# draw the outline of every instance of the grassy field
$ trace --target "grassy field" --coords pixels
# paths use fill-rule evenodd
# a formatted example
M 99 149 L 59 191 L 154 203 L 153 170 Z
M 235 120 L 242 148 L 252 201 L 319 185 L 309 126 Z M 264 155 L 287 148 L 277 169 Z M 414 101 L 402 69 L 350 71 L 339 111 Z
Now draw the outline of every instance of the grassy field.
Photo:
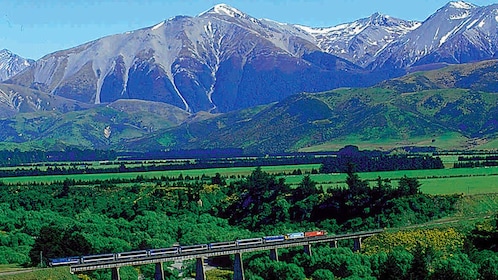
M 498 167 L 492 167 L 488 168 L 472 168 L 450 169 L 420 170 L 387 171 L 385 172 L 369 172 L 359 173 L 360 178 L 364 180 L 369 180 L 371 185 L 375 185 L 375 181 L 379 176 L 383 179 L 391 178 L 393 186 L 397 185 L 396 180 L 405 176 L 412 178 L 417 178 L 422 185 L 421 188 L 422 192 L 430 194 L 443 194 L 464 193 L 469 194 L 490 193 L 494 193 L 498 192 Z M 334 173 L 336 174 L 317 174 L 311 175 L 311 178 L 326 188 L 345 187 L 346 174 Z M 301 181 L 303 176 L 285 176 L 286 182 L 295 186 Z
M 396 181 L 405 176 L 412 178 L 417 178 L 422 185 L 421 189 L 424 193 L 435 194 L 441 194 L 464 193 L 468 194 L 491 193 L 498 192 L 498 167 L 489 167 L 487 168 L 463 168 L 455 169 L 451 168 L 428 170 L 411 170 L 376 172 L 368 172 L 358 173 L 361 179 L 371 181 L 371 185 L 375 184 L 375 180 L 379 177 L 383 179 L 391 179 L 393 186 L 398 185 Z M 255 167 L 234 167 L 230 168 L 196 169 L 184 170 L 140 172 L 118 173 L 94 174 L 63 175 L 49 176 L 34 176 L 3 178 L 0 180 L 6 183 L 19 183 L 42 182 L 47 183 L 57 181 L 62 181 L 67 178 L 84 181 L 114 179 L 112 178 L 131 179 L 140 176 L 147 178 L 158 178 L 162 176 L 177 177 L 182 173 L 182 176 L 199 177 L 204 175 L 211 177 L 218 173 L 228 178 L 233 177 L 236 181 L 239 175 L 244 176 L 248 175 L 253 171 Z M 345 187 L 345 183 L 346 174 L 336 173 L 330 174 L 312 174 L 311 178 L 325 188 Z M 275 174 L 287 173 L 288 174 L 299 168 L 303 173 L 309 172 L 313 169 L 319 169 L 320 164 L 307 164 L 305 165 L 290 165 L 261 167 L 264 171 Z M 287 184 L 296 187 L 301 181 L 304 175 L 284 175 Z
M 449 133 L 428 137 L 412 137 L 408 139 L 390 139 L 368 140 L 363 140 L 363 135 L 353 135 L 340 139 L 336 139 L 333 141 L 300 149 L 299 152 L 317 152 L 334 150 L 338 150 L 347 145 L 353 143 L 361 149 L 359 150 L 382 150 L 387 151 L 402 146 L 412 146 L 425 147 L 430 146 L 437 147 L 442 150 L 450 150 L 456 147 L 466 148 L 468 139 L 457 133 Z M 498 141 L 486 143 L 486 147 L 489 149 L 496 149 Z
M 479 194 L 475 195 L 465 196 L 459 201 L 457 205 L 458 213 L 457 215 L 465 217 L 472 217 L 485 215 L 487 216 L 491 215 L 496 214 L 498 207 L 498 192 L 493 194 Z

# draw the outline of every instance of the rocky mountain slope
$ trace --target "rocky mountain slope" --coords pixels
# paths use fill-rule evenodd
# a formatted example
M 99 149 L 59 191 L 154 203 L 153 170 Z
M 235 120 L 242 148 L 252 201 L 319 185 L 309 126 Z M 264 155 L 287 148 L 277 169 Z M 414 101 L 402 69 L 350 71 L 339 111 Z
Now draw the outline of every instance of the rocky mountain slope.
M 20 72 L 35 62 L 32 60 L 25 59 L 17 55 L 6 49 L 2 49 L 0 52 L 0 82 L 8 79 Z
M 362 67 L 365 67 L 372 63 L 377 57 L 379 52 L 383 50 L 386 46 L 394 42 L 403 36 L 419 27 L 422 22 L 402 20 L 378 13 L 376 13 L 368 18 L 360 19 L 354 22 L 341 24 L 336 26 L 321 28 L 312 28 L 304 26 L 297 26 L 314 37 L 315 44 L 323 51 L 345 59 L 354 63 Z
M 0 118 L 6 118 L 13 117 L 20 113 L 51 111 L 55 111 L 63 113 L 82 110 L 92 107 L 92 104 L 84 103 L 58 96 L 20 86 L 7 84 L 0 84 Z

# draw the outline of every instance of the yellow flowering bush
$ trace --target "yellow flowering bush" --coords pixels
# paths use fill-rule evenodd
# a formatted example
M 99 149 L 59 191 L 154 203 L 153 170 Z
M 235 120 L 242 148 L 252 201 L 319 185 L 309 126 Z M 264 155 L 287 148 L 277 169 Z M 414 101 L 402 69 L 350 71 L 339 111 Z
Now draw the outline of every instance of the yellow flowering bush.
M 443 229 L 420 229 L 406 230 L 395 232 L 386 232 L 376 235 L 364 240 L 362 250 L 368 254 L 375 254 L 381 252 L 385 252 L 387 253 L 398 247 L 402 247 L 411 252 L 412 252 L 418 242 L 425 247 L 430 247 L 441 252 L 446 253 L 461 249 L 464 243 L 464 235 L 458 232 L 453 228 L 445 228 Z

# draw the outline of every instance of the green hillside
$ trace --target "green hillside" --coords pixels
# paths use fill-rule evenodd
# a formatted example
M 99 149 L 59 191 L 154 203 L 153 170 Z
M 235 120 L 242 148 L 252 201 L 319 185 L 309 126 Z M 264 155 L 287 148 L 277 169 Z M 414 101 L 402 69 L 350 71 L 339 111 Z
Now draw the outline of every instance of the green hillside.
M 293 96 L 283 101 L 265 108 L 249 117 L 243 118 L 235 113 L 214 118 L 207 121 L 196 122 L 165 130 L 159 137 L 170 139 L 170 146 L 164 147 L 180 149 L 242 147 L 248 151 L 270 153 L 285 151 L 311 151 L 326 150 L 352 143 L 356 145 L 386 149 L 403 146 L 434 146 L 443 149 L 456 149 L 479 148 L 483 145 L 490 145 L 498 132 L 498 95 L 494 94 L 463 89 L 441 89 L 401 94 L 391 90 L 378 88 L 366 89 L 342 89 L 324 93 L 314 94 L 305 93 Z M 157 138 L 148 138 L 145 146 L 158 146 Z
M 399 93 L 414 92 L 431 89 L 458 88 L 470 89 L 475 91 L 494 92 L 498 92 L 498 60 L 481 61 L 482 62 L 452 65 L 435 70 L 427 71 L 419 71 L 402 77 L 384 81 L 379 84 L 380 87 L 394 90 Z
M 49 149 L 58 150 L 68 146 L 73 146 L 83 148 L 112 149 L 118 147 L 120 143 L 147 135 L 156 130 L 178 125 L 188 118 L 189 114 L 175 107 L 166 104 L 140 101 L 132 101 L 128 100 L 115 102 L 105 106 L 98 106 L 89 109 L 64 113 L 57 111 L 47 111 L 17 114 L 14 118 L 0 119 L 0 124 L 3 128 L 0 132 L 0 149 L 7 149 L 18 148 L 22 150 L 39 149 Z

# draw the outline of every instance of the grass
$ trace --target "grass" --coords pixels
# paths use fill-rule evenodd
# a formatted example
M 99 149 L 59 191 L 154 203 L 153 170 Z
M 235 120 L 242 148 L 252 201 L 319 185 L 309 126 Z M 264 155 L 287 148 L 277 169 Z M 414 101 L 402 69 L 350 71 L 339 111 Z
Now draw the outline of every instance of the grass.
M 484 216 L 496 215 L 498 207 L 498 193 L 494 193 L 492 194 L 479 194 L 475 195 L 465 196 L 457 203 L 456 207 L 458 210 L 458 215 L 461 216 L 473 217 L 485 215 Z
M 26 272 L 19 273 L 6 275 L 0 275 L 0 280 L 38 280 L 42 279 L 65 280 L 71 280 L 80 279 L 75 275 L 70 274 L 68 267 L 60 267 L 56 268 L 37 269 L 33 270 L 27 269 Z
M 443 150 L 454 149 L 457 147 L 462 148 L 466 147 L 468 139 L 457 133 L 449 132 L 437 136 L 415 137 L 411 137 L 408 139 L 391 139 L 383 138 L 376 140 L 361 140 L 362 135 L 355 136 L 351 136 L 341 139 L 334 139 L 333 141 L 327 142 L 321 144 L 303 148 L 298 151 L 302 152 L 317 152 L 334 150 L 338 150 L 351 143 L 355 143 L 361 150 L 389 150 L 405 146 L 413 146 L 424 147 L 433 146 Z
M 492 167 L 488 168 L 471 168 L 449 169 L 419 170 L 388 171 L 382 172 L 367 172 L 359 173 L 360 178 L 364 180 L 375 181 L 379 176 L 383 179 L 391 178 L 393 187 L 397 186 L 397 180 L 405 176 L 412 178 L 417 178 L 422 185 L 420 190 L 424 193 L 433 194 L 452 194 L 456 193 L 473 194 L 494 193 L 498 192 L 498 167 Z M 326 188 L 345 187 L 346 174 L 334 173 L 332 174 L 316 174 L 309 176 L 315 181 Z M 291 185 L 296 186 L 302 179 L 304 175 L 296 175 L 294 176 L 285 176 L 286 182 Z M 372 186 L 376 182 L 369 182 Z
M 444 178 L 445 179 L 424 179 L 418 181 L 422 184 L 421 189 L 422 193 L 437 194 L 450 194 L 454 193 L 473 194 L 481 194 L 494 193 L 498 192 L 498 175 L 490 175 L 492 176 L 472 177 Z
M 498 139 L 494 139 L 490 141 L 488 141 L 479 146 L 479 148 L 484 149 L 494 149 L 494 150 L 498 149 Z
M 22 267 L 17 265 L 9 264 L 0 264 L 0 273 L 4 272 L 8 272 L 21 270 L 26 269 Z
M 206 271 L 206 278 L 212 280 L 219 280 L 232 279 L 234 274 L 233 271 L 224 269 L 214 269 Z

